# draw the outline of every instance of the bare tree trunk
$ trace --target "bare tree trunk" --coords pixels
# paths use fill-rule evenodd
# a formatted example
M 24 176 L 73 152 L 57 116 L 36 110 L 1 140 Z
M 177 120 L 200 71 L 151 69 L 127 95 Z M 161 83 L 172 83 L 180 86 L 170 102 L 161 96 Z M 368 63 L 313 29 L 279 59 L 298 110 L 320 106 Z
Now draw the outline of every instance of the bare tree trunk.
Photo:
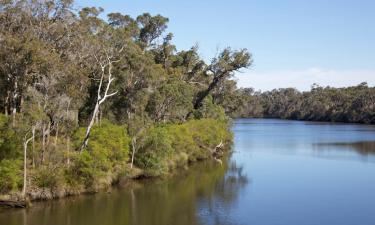
M 27 146 L 30 141 L 34 139 L 35 135 L 35 127 L 33 127 L 32 130 L 32 138 L 31 136 L 28 140 L 27 137 L 27 135 L 25 135 L 24 142 L 24 166 L 23 183 L 22 196 L 24 197 L 26 196 L 27 180 Z
M 86 131 L 85 138 L 84 137 L 83 145 L 81 147 L 81 151 L 85 148 L 87 147 L 90 134 L 92 127 L 94 124 L 97 112 L 98 112 L 99 107 L 99 103 L 97 100 L 97 103 L 96 103 L 92 117 Z
M 106 64 L 101 63 L 97 58 L 97 60 L 101 67 L 102 72 L 100 81 L 97 92 L 97 100 L 95 106 L 89 125 L 88 125 L 83 143 L 80 149 L 82 153 L 83 149 L 87 147 L 91 130 L 94 124 L 99 112 L 100 106 L 107 98 L 112 96 L 116 94 L 118 92 L 117 91 L 110 94 L 108 94 L 108 92 L 112 82 L 113 82 L 114 78 L 112 78 L 112 63 L 115 61 L 112 61 L 110 57 L 107 54 L 107 57 Z M 104 80 L 106 76 L 106 67 L 108 67 L 107 83 L 104 92 L 102 97 L 102 88 Z
M 42 147 L 41 160 L 41 164 L 43 164 L 45 159 L 45 154 L 46 142 L 45 138 L 46 140 L 46 126 L 47 125 L 43 124 L 42 129 Z
M 11 92 L 7 91 L 7 95 L 4 102 L 4 112 L 7 117 L 8 115 L 9 105 L 10 93 Z
M 131 168 L 133 168 L 134 159 L 136 150 L 136 137 L 133 137 L 132 140 L 132 149 L 131 164 Z
M 70 163 L 70 154 L 69 156 L 70 152 L 70 138 L 68 135 L 67 139 L 66 144 L 68 155 L 67 160 L 67 164 L 69 167 Z
M 33 134 L 34 138 L 32 140 L 32 167 L 35 168 L 35 129 L 33 129 Z
M 18 83 L 16 79 L 14 86 L 14 88 L 12 100 L 12 122 L 13 128 L 16 124 L 16 120 L 17 106 L 17 101 L 18 95 L 17 91 L 18 87 Z

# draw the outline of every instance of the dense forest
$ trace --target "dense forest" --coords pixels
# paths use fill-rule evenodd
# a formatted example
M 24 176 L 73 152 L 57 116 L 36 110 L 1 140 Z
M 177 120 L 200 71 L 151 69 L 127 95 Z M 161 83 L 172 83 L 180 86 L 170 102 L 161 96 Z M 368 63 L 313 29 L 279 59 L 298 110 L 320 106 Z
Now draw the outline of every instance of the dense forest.
M 108 186 L 122 178 L 138 176 L 161 176 L 178 167 L 185 167 L 190 162 L 207 158 L 218 159 L 223 152 L 223 147 L 231 142 L 230 121 L 225 112 L 235 111 L 236 105 L 232 100 L 237 98 L 237 87 L 232 78 L 235 72 L 251 66 L 252 56 L 246 49 L 234 50 L 226 47 L 208 63 L 200 58 L 197 46 L 178 51 L 172 42 L 173 34 L 167 32 L 168 18 L 162 16 L 145 13 L 134 18 L 118 13 L 110 13 L 105 17 L 102 9 L 97 7 L 77 9 L 72 0 L 0 0 L 0 194 L 36 199 L 57 197 L 95 190 Z
M 276 118 L 302 120 L 340 122 L 349 122 L 375 124 L 375 87 L 368 87 L 367 83 L 362 83 L 356 86 L 344 88 L 322 87 L 318 85 L 314 84 L 310 91 L 301 92 L 293 88 L 283 88 L 265 92 L 257 92 L 250 88 L 235 90 L 232 99 L 237 99 L 233 106 L 238 105 L 239 107 L 231 109 L 227 108 L 228 112 L 233 116 L 238 117 L 257 117 Z

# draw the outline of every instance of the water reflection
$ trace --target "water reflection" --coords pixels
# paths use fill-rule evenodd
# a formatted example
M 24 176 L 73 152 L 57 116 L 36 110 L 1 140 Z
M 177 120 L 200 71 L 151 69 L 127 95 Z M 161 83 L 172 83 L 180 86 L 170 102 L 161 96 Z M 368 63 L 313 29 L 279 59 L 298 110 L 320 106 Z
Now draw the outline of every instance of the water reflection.
M 161 180 L 149 180 L 129 182 L 123 187 L 115 189 L 110 194 L 104 193 L 88 196 L 81 196 L 35 204 L 30 210 L 19 210 L 0 213 L 0 224 L 9 225 L 23 224 L 32 225 L 61 225 L 93 225 L 97 224 L 104 225 L 130 224 L 139 225 L 172 225 L 177 224 L 181 225 L 208 224 L 231 224 L 224 219 L 229 210 L 233 208 L 233 204 L 238 196 L 238 191 L 248 183 L 248 179 L 240 166 L 227 159 L 222 166 L 213 162 L 204 162 L 194 165 L 188 170 L 172 178 Z
M 223 225 L 238 224 L 238 222 L 232 220 L 232 219 L 229 215 L 236 209 L 235 204 L 240 196 L 239 191 L 249 183 L 249 179 L 246 174 L 244 174 L 242 166 L 238 166 L 236 162 L 232 161 L 229 166 L 225 175 L 220 181 L 216 183 L 213 190 L 208 197 L 203 198 L 197 202 L 199 203 L 198 213 L 202 223 L 203 224 L 211 225 L 212 224 L 219 225 Z
M 319 143 L 315 145 L 320 148 L 325 150 L 327 149 L 331 149 L 344 148 L 349 150 L 353 150 L 360 154 L 365 156 L 370 155 L 374 155 L 375 153 L 375 141 L 362 141 L 358 142 L 345 142 L 325 143 Z

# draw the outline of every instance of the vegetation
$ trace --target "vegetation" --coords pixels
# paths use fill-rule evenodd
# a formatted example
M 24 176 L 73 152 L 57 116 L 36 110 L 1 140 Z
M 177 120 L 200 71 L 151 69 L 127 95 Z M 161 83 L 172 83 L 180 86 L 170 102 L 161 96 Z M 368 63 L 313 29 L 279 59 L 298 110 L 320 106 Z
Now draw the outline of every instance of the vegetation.
M 321 87 L 317 85 L 313 85 L 310 91 L 301 92 L 293 88 L 285 88 L 264 92 L 255 92 L 251 89 L 244 89 L 236 90 L 234 95 L 234 102 L 242 106 L 234 109 L 228 108 L 227 112 L 236 117 L 264 117 L 288 119 L 320 121 L 345 122 L 366 123 L 371 124 L 375 123 L 375 87 L 368 87 L 366 83 L 362 83 L 356 86 L 344 88 Z M 241 105 L 241 101 L 246 103 Z
M 236 50 L 226 48 L 208 64 L 200 58 L 196 45 L 187 50 L 177 51 L 172 42 L 173 34 L 167 33 L 168 19 L 160 15 L 143 14 L 135 18 L 117 13 L 109 13 L 105 20 L 101 15 L 104 9 L 92 7 L 76 11 L 72 0 L 27 1 L 23 0 L 0 0 L 0 178 L 0 194 L 20 193 L 22 197 L 45 198 L 46 193 L 53 197 L 106 187 L 125 174 L 134 174 L 148 176 L 157 176 L 165 174 L 192 161 L 209 158 L 216 159 L 220 156 L 223 144 L 230 144 L 229 120 L 223 107 L 236 84 L 230 79 L 237 70 L 250 66 L 252 60 L 251 54 L 244 49 Z M 226 88 L 230 84 L 232 89 Z

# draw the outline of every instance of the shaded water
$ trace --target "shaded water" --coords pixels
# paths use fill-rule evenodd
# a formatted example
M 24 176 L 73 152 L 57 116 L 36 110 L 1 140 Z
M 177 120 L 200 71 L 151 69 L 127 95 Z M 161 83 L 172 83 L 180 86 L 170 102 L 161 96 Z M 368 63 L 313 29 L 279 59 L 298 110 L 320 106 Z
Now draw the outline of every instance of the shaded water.
M 11 225 L 21 224 L 38 225 L 83 225 L 87 224 L 94 225 L 167 225 L 224 224 L 285 225 L 375 225 L 375 126 L 255 119 L 240 119 L 235 121 L 233 129 L 235 135 L 234 152 L 228 160 L 224 160 L 223 166 L 210 162 L 196 164 L 179 175 L 170 179 L 133 182 L 124 187 L 113 190 L 110 194 L 102 193 L 34 204 L 34 207 L 28 210 L 13 210 L 0 213 L 0 225 Z

